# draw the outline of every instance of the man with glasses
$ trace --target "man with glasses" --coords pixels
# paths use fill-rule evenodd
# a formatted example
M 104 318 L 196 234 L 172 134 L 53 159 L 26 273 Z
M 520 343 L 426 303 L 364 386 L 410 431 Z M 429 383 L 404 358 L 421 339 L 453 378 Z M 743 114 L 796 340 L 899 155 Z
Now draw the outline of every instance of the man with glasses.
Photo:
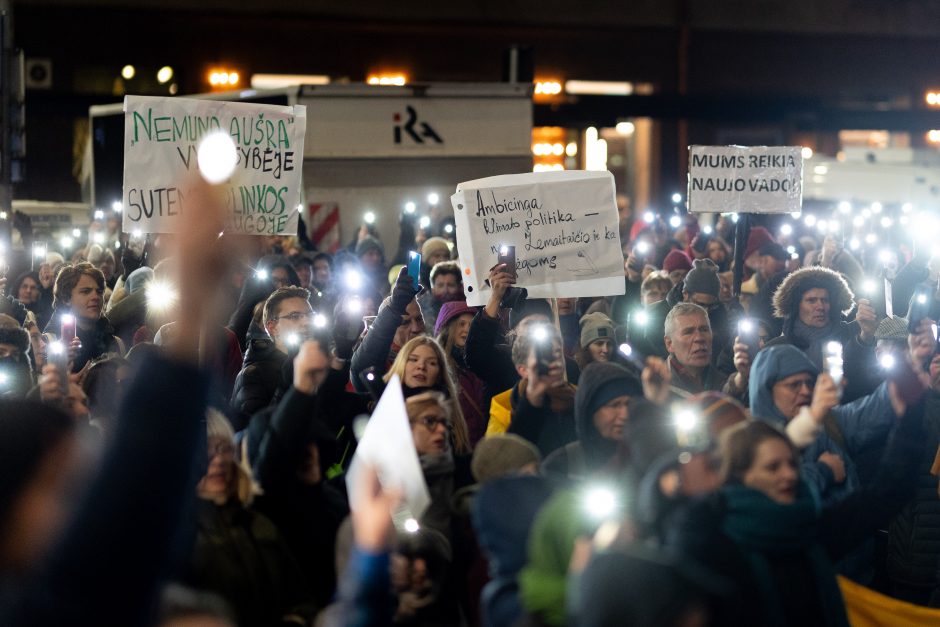
M 281 372 L 292 346 L 297 346 L 309 333 L 314 313 L 310 304 L 308 290 L 297 287 L 281 287 L 270 295 L 263 306 L 263 325 L 269 337 L 252 340 L 247 349 L 242 368 L 236 379 L 232 401 L 233 409 L 248 417 L 270 404 L 281 380 Z

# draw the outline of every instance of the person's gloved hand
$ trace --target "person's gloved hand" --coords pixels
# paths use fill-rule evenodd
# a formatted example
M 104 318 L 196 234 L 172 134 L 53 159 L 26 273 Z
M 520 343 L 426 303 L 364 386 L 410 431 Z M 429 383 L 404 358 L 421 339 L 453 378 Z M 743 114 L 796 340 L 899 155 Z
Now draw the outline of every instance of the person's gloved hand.
M 416 288 L 412 279 L 408 272 L 407 267 L 403 267 L 400 271 L 395 283 L 391 292 L 391 300 L 390 305 L 391 309 L 400 315 L 404 315 L 408 305 L 415 297 L 420 290 L 420 285 Z

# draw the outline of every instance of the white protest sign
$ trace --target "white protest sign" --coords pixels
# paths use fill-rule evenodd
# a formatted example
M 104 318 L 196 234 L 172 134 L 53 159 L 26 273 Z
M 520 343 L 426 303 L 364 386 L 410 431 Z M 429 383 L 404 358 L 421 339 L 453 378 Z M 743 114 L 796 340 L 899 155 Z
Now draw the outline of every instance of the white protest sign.
M 606 296 L 624 294 L 623 258 L 619 235 L 619 218 L 615 200 L 613 176 L 608 172 L 578 171 L 556 171 L 497 176 L 461 183 L 451 199 L 454 208 L 457 242 L 467 303 L 472 306 L 485 306 L 491 291 L 486 284 L 490 268 L 496 265 L 498 252 L 503 245 L 515 247 L 517 285 L 526 288 L 530 298 Z
M 790 213 L 802 211 L 802 148 L 798 146 L 757 146 L 753 147 L 731 146 L 689 146 L 688 198 L 690 212 L 751 213 Z
M 222 132 L 229 135 L 235 144 L 237 160 L 233 174 L 222 186 L 230 213 L 225 228 L 226 232 L 263 235 L 297 234 L 306 113 L 304 106 L 278 106 L 191 99 L 127 96 L 124 103 L 125 128 L 123 202 L 123 228 L 124 232 L 165 233 L 177 231 L 181 214 L 188 210 L 186 183 L 197 170 L 197 149 L 205 135 Z
M 346 482 L 352 508 L 357 502 L 358 479 L 364 464 L 375 468 L 382 486 L 387 489 L 402 489 L 406 511 L 404 517 L 419 519 L 430 504 L 430 497 L 415 447 L 399 378 L 395 374 L 389 381 L 366 426 L 346 475 Z

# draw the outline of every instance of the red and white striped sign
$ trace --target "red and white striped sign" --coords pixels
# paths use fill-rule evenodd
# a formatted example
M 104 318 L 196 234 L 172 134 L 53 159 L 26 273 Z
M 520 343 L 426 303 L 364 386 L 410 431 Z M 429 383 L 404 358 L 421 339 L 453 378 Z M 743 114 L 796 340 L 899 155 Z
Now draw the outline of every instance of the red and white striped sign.
M 309 203 L 309 238 L 319 251 L 334 253 L 339 250 L 341 246 L 340 219 L 338 204 L 334 202 Z

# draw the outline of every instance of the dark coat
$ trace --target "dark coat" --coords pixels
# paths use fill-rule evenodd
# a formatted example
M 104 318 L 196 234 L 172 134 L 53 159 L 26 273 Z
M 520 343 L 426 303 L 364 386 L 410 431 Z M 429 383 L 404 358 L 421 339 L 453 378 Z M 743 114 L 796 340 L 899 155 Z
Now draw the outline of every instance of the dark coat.
M 350 362 L 350 379 L 356 392 L 363 394 L 369 392 L 360 379 L 360 375 L 369 368 L 374 368 L 377 380 L 383 376 L 392 362 L 395 354 L 400 347 L 395 347 L 393 352 L 393 343 L 396 332 L 402 321 L 402 317 L 400 313 L 393 310 L 391 306 L 385 305 L 379 309 L 378 314 L 374 322 L 355 351 Z
M 551 495 L 551 484 L 542 477 L 519 476 L 496 479 L 483 485 L 472 504 L 472 518 L 479 542 L 488 559 L 492 579 L 484 588 L 481 601 L 482 624 L 486 627 L 499 627 L 513 624 L 523 613 L 518 593 L 518 573 L 526 565 L 528 537 L 533 522 L 538 511 Z M 513 515 L 507 516 L 506 511 L 511 511 Z
M 831 561 L 835 562 L 859 546 L 894 515 L 912 495 L 917 463 L 924 451 L 923 402 L 909 408 L 893 431 L 877 478 L 871 485 L 854 492 L 842 500 L 823 506 L 817 520 L 816 541 L 826 552 Z M 718 624 L 751 625 L 761 624 L 762 607 L 755 580 L 746 555 L 721 528 L 728 506 L 720 492 L 703 500 L 691 501 L 676 519 L 675 527 L 667 531 L 667 542 L 690 557 L 736 584 L 737 594 L 720 607 Z M 811 579 L 813 575 L 805 556 L 783 551 L 778 554 L 765 553 L 773 579 L 780 583 L 780 604 L 791 624 L 820 625 L 819 603 Z
M 96 323 L 93 329 L 86 331 L 76 325 L 76 335 L 80 339 L 82 346 L 73 364 L 72 372 L 79 372 L 90 361 L 109 353 L 119 354 L 123 352 L 107 317 L 101 316 Z M 60 309 L 55 311 L 45 330 L 59 336 L 61 331 L 61 316 L 68 311 Z
M 940 564 L 940 497 L 938 493 L 938 477 L 930 472 L 940 444 L 940 393 L 932 390 L 927 396 L 925 417 L 927 436 L 923 454 L 918 461 L 914 498 L 906 505 L 890 524 L 887 563 L 888 573 L 894 583 L 905 587 L 923 589 L 925 599 L 940 586 L 937 569 Z
M 618 442 L 607 440 L 600 434 L 594 424 L 594 413 L 592 409 L 596 395 L 609 384 L 618 385 L 620 395 L 627 395 L 635 398 L 642 397 L 642 389 L 639 378 L 615 363 L 590 363 L 584 370 L 584 380 L 576 391 L 574 413 L 576 423 L 577 439 L 552 453 L 542 463 L 542 473 L 548 476 L 577 480 L 582 480 L 608 463 L 617 451 Z
M 205 468 L 205 416 L 210 378 L 193 367 L 154 354 L 146 357 L 126 393 L 134 401 L 123 404 L 108 448 L 75 513 L 57 539 L 56 546 L 41 570 L 26 582 L 5 581 L 0 588 L 0 625 L 42 627 L 57 625 L 153 625 L 152 609 L 175 559 L 183 556 L 184 515 L 195 503 L 194 485 Z
M 469 330 L 465 347 L 465 359 L 468 369 L 482 380 L 491 396 L 504 392 L 517 384 L 520 378 L 512 359 L 510 346 L 500 331 L 499 321 L 489 317 L 482 308 L 474 317 Z M 580 370 L 574 360 L 565 358 L 567 380 L 573 384 L 577 384 L 580 376 Z
M 332 597 L 336 583 L 334 564 L 336 532 L 349 510 L 342 493 L 326 483 L 332 464 L 340 462 L 335 449 L 336 436 L 326 424 L 323 402 L 329 402 L 329 395 L 307 395 L 291 388 L 269 418 L 264 411 L 255 415 L 248 433 L 249 449 L 254 450 L 257 442 L 257 453 L 251 456 L 256 477 L 264 493 L 257 501 L 257 508 L 276 524 L 304 574 L 319 607 L 325 607 Z M 322 479 L 318 485 L 308 485 L 298 480 L 297 472 L 306 454 L 306 442 L 315 441 L 319 450 Z
M 543 457 L 577 439 L 577 432 L 573 408 L 558 412 L 551 410 L 551 400 L 546 395 L 542 407 L 537 407 L 530 404 L 526 395 L 521 392 L 521 384 L 513 388 L 510 398 L 512 411 L 510 424 L 507 433 L 513 433 L 528 440 L 537 446 Z
M 281 623 L 281 617 L 288 614 L 313 615 L 312 591 L 305 589 L 303 576 L 280 532 L 268 518 L 251 508 L 244 507 L 234 498 L 222 506 L 208 501 L 200 501 L 198 512 L 198 534 L 185 580 L 193 586 L 217 593 L 234 609 L 240 625 L 274 626 Z
M 247 418 L 271 403 L 281 379 L 281 370 L 287 355 L 276 348 L 272 339 L 258 339 L 251 340 L 245 356 L 242 369 L 237 376 L 232 397 L 232 409 Z M 235 425 L 236 430 L 246 425 Z

